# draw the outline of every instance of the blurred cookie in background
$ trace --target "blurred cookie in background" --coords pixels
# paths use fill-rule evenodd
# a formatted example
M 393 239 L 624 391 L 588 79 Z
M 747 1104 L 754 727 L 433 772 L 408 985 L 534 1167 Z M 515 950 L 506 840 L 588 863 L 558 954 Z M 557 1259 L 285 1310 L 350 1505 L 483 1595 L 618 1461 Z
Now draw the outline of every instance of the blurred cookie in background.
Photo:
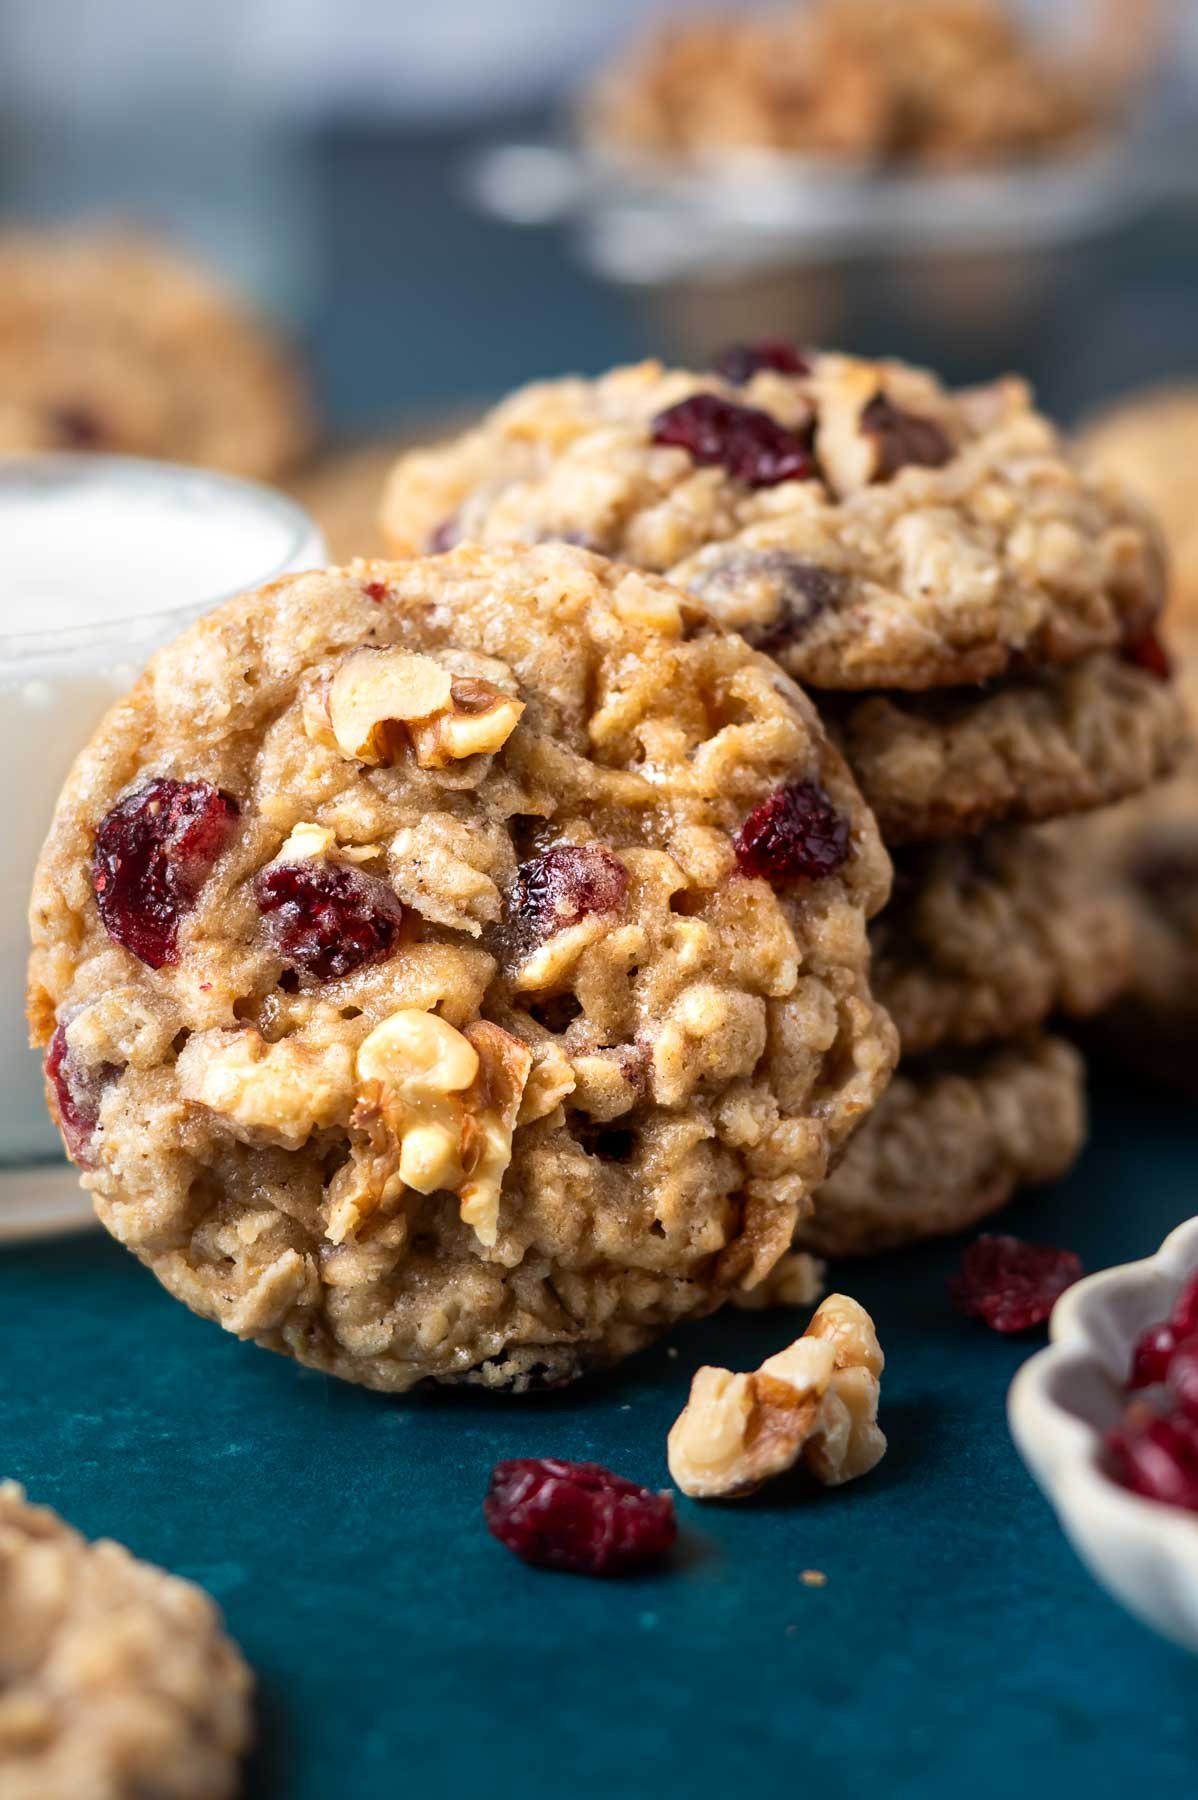
M 583 132 L 596 146 L 618 153 L 688 161 L 744 151 L 801 154 L 876 164 L 962 167 L 1042 156 L 1067 148 L 1107 123 L 1119 108 L 1103 51 L 1125 6 L 1109 0 L 1090 9 L 1085 42 L 1063 47 L 1028 29 L 1003 0 L 813 0 L 767 17 L 730 14 L 669 27 L 633 47 L 623 62 L 603 76 L 583 103 Z M 1141 12 L 1140 48 L 1151 36 L 1146 6 Z M 1120 58 L 1124 86 L 1131 59 Z
M 1153 1078 L 1198 1095 L 1198 823 L 1198 751 L 1192 749 L 1171 781 L 1102 814 L 1054 827 L 1062 853 L 1120 898 L 1129 921 L 1134 977 L 1124 1000 L 1102 1023 L 1102 1044 Z M 1120 479 L 1154 509 L 1164 528 L 1173 560 L 1162 663 L 1170 661 L 1192 718 L 1198 713 L 1198 456 L 1198 384 L 1176 384 L 1136 395 L 1099 416 L 1081 435 L 1081 452 L 1103 476 Z
M 0 234 L 0 454 L 66 450 L 134 455 L 207 466 L 250 478 L 275 480 L 299 459 L 312 439 L 311 398 L 297 362 L 269 326 L 210 274 L 159 238 L 129 230 L 80 228 L 51 231 L 20 230 Z

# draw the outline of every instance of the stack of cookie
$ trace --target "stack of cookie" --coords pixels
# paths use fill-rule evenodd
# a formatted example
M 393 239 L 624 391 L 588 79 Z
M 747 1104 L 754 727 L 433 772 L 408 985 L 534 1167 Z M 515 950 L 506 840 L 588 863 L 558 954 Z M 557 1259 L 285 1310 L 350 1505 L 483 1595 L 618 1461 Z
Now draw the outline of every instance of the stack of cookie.
M 707 375 L 668 370 L 655 363 L 523 389 L 456 444 L 402 458 L 387 484 L 382 521 L 392 549 L 410 554 L 454 542 L 569 540 L 672 579 L 814 693 L 874 812 L 897 865 L 893 899 L 873 927 L 875 991 L 893 1013 L 902 1037 L 904 1067 L 824 1188 L 801 1241 L 835 1253 L 893 1244 L 965 1225 L 1002 1204 L 1018 1185 L 1060 1174 L 1079 1149 L 1084 1129 L 1081 1063 L 1070 1046 L 1042 1030 L 1054 1012 L 1080 1016 L 1105 1006 L 1129 976 L 1126 912 L 1065 859 L 1040 822 L 1119 800 L 1167 773 L 1181 749 L 1184 719 L 1152 634 L 1165 583 L 1156 531 L 1118 485 L 1081 473 L 1018 379 L 951 393 L 925 371 L 768 343 L 729 351 Z

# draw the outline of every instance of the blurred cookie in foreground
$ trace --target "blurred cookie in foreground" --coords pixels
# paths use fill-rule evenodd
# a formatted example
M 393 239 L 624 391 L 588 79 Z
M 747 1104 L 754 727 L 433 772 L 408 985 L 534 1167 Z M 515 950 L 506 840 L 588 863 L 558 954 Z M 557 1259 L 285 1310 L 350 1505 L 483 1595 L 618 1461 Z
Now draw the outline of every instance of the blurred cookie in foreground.
M 193 1584 L 140 1561 L 114 1541 L 89 1542 L 51 1510 L 28 1504 L 19 1485 L 0 1483 L 0 1793 L 8 1800 L 228 1800 L 239 1790 L 238 1766 L 250 1739 L 251 1675 L 209 1596 Z
M 583 102 L 583 134 L 609 153 L 689 161 L 762 150 L 882 164 L 960 167 L 1023 160 L 1064 151 L 1108 122 L 1118 108 L 1118 89 L 1128 84 L 1126 55 L 1115 83 L 1100 70 L 1097 42 L 1060 51 L 1021 23 L 1015 9 L 996 0 L 813 0 L 765 17 L 732 14 L 669 26 L 634 48 L 621 65 L 604 75 Z
M 133 231 L 81 229 L 53 231 L 20 230 L 0 234 L 0 454 L 52 451 L 106 452 L 197 464 L 264 481 L 276 478 L 302 455 L 313 433 L 309 397 L 298 366 L 270 327 L 213 277 L 165 241 Z

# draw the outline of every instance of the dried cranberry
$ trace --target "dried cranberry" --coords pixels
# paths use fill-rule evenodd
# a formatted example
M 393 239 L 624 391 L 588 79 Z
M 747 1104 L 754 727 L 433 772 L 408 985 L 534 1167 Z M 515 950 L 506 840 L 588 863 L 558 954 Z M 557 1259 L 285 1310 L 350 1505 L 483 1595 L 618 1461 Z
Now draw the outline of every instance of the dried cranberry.
M 1198 1334 L 1185 1338 L 1176 1344 L 1169 1359 L 1166 1379 L 1169 1392 L 1175 1403 L 1190 1417 L 1198 1421 Z
M 767 338 L 728 347 L 716 358 L 713 365 L 715 372 L 734 385 L 744 385 L 758 372 L 768 370 L 787 375 L 802 376 L 811 373 L 811 363 L 793 344 L 783 339 Z
M 850 829 L 848 821 L 835 810 L 827 793 L 817 783 L 805 781 L 782 786 L 752 810 L 735 839 L 737 861 L 742 873 L 770 880 L 801 878 L 816 879 L 830 876 L 843 866 L 850 852 Z
M 790 480 L 811 478 L 816 472 L 807 437 L 785 428 L 764 411 L 731 403 L 716 394 L 699 392 L 660 413 L 652 422 L 651 432 L 654 443 L 686 449 L 698 464 L 724 466 L 730 475 L 753 487 L 771 486 Z
M 385 881 L 348 866 L 308 859 L 269 865 L 255 876 L 252 889 L 272 947 L 288 961 L 320 980 L 334 979 L 392 955 L 403 923 L 403 906 Z
M 1132 1391 L 1164 1382 L 1176 1341 L 1172 1327 L 1166 1322 L 1154 1325 L 1143 1332 L 1134 1346 L 1128 1386 Z
M 1003 1333 L 1020 1332 L 1047 1321 L 1060 1294 L 1080 1278 L 1084 1270 L 1076 1253 L 1052 1246 L 1030 1243 L 1011 1236 L 982 1235 L 963 1252 L 960 1272 L 949 1281 L 950 1292 L 957 1307 L 968 1315 L 982 1319 L 991 1329 Z
M 506 1546 L 525 1561 L 536 1566 L 600 1576 L 614 1576 L 659 1560 L 675 1543 L 677 1528 L 672 1497 L 646 1490 L 595 1463 L 543 1458 L 525 1458 L 501 1462 L 494 1468 L 483 1508 L 489 1530 Z
M 718 608 L 751 596 L 774 609 L 767 623 L 740 625 L 741 635 L 755 647 L 772 654 L 801 638 L 822 612 L 839 604 L 848 590 L 848 580 L 841 572 L 807 560 L 781 548 L 736 551 L 692 576 L 687 586 L 697 598 Z
M 1173 673 L 1173 663 L 1170 654 L 1156 632 L 1150 630 L 1138 638 L 1124 645 L 1122 655 L 1126 662 L 1143 670 L 1162 681 L 1168 681 Z
M 51 428 L 58 443 L 65 448 L 77 451 L 91 451 L 99 448 L 106 442 L 106 434 L 100 421 L 90 409 L 78 404 L 70 404 L 53 408 L 50 417 Z
M 860 416 L 860 428 L 875 441 L 879 455 L 875 480 L 886 480 L 906 465 L 938 467 L 949 461 L 953 453 L 952 444 L 941 428 L 934 421 L 902 410 L 880 392 L 865 405 Z
M 1198 1333 L 1198 1271 L 1194 1272 L 1182 1286 L 1168 1321 L 1178 1339 L 1189 1337 Z
M 388 598 L 388 589 L 385 583 L 377 580 L 364 585 L 363 590 L 364 596 L 376 604 L 380 604 Z
M 1130 1407 L 1121 1422 L 1107 1435 L 1107 1449 L 1118 1480 L 1134 1492 L 1166 1504 L 1198 1512 L 1198 1421 L 1179 1411 L 1166 1416 L 1143 1404 Z
M 442 521 L 430 534 L 426 545 L 430 554 L 444 553 L 452 549 L 458 544 L 460 537 L 459 523 L 456 514 Z
M 206 879 L 234 833 L 239 810 L 235 799 L 202 780 L 181 781 L 166 777 L 154 779 L 115 805 L 96 828 L 91 879 L 101 917 L 110 937 L 153 969 L 176 962 L 177 936 L 181 919 L 193 908 Z
M 522 956 L 554 934 L 572 926 L 593 913 L 616 914 L 624 908 L 628 887 L 628 873 L 623 863 L 606 847 L 590 845 L 564 845 L 552 848 L 521 865 L 507 903 L 508 932 L 516 955 Z
M 97 1124 L 101 1094 L 119 1072 L 116 1066 L 107 1063 L 92 1067 L 82 1064 L 69 1048 L 65 1027 L 59 1024 L 50 1039 L 45 1058 L 45 1075 L 53 1093 L 57 1121 L 69 1155 L 81 1167 L 90 1167 L 92 1142 Z

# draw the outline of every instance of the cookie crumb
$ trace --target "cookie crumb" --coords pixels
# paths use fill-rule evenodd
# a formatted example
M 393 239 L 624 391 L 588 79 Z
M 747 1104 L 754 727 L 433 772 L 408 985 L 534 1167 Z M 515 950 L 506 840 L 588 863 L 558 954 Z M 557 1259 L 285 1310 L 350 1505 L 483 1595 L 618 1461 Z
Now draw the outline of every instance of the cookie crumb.
M 827 1586 L 828 1576 L 822 1571 L 814 1569 L 806 1569 L 800 1572 L 800 1580 L 804 1586 L 815 1588 L 821 1588 Z

